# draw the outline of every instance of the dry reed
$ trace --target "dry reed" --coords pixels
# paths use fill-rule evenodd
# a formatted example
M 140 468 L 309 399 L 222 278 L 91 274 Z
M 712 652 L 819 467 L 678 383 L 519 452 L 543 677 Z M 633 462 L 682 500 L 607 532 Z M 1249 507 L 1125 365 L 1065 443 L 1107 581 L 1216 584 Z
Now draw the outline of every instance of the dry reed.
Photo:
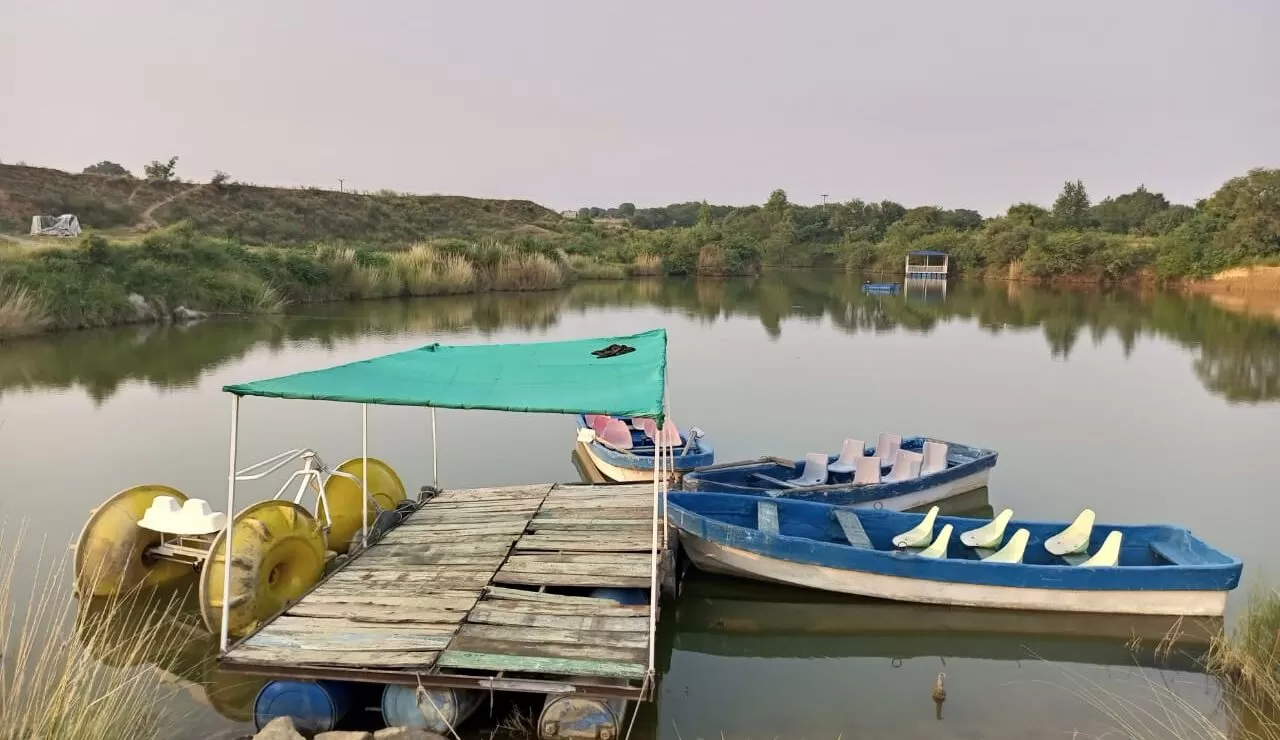
M 40 301 L 25 286 L 7 286 L 0 283 L 0 339 L 22 336 L 38 333 L 51 322 L 48 313 Z

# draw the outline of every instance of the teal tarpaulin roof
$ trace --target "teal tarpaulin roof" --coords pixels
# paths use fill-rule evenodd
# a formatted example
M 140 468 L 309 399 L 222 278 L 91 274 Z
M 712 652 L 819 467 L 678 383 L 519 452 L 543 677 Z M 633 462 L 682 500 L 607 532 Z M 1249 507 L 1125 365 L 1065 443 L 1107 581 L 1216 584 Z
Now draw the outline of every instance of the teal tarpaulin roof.
M 246 383 L 224 386 L 223 390 L 237 395 L 379 404 L 558 413 L 587 413 L 662 418 L 665 390 L 667 334 L 663 328 L 639 334 L 555 342 L 479 345 L 431 345 L 323 369 Z M 602 358 L 592 352 L 621 344 L 634 350 Z

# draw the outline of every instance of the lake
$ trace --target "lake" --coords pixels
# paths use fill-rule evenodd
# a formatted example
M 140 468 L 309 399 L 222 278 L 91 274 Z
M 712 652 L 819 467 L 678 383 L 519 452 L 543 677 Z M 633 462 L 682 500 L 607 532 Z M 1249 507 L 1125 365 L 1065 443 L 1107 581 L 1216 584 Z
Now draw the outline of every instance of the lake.
M 880 431 L 936 436 L 1000 451 L 990 487 L 971 505 L 982 513 L 1010 506 L 1019 518 L 1072 519 L 1084 506 L 1096 509 L 1100 521 L 1181 523 L 1246 562 L 1244 582 L 1232 597 L 1229 617 L 1239 612 L 1254 585 L 1267 584 L 1280 513 L 1275 481 L 1280 480 L 1280 324 L 1223 311 L 1204 298 L 1157 292 L 1056 290 L 1004 283 L 952 283 L 947 290 L 867 297 L 858 277 L 838 273 L 777 272 L 755 279 L 581 283 L 565 291 L 297 307 L 295 314 L 256 320 L 222 320 L 186 327 L 131 327 L 59 335 L 0 345 L 0 448 L 6 476 L 0 514 L 11 530 L 24 521 L 28 529 L 18 577 L 20 584 L 74 540 L 93 506 L 134 483 L 163 483 L 224 506 L 229 402 L 222 385 L 343 362 L 433 342 L 505 342 L 620 334 L 664 326 L 670 334 L 670 393 L 674 420 L 704 429 L 720 460 L 838 450 L 845 436 L 873 440 Z M 1142 629 L 1109 618 L 1010 625 L 1004 618 L 827 597 L 700 576 L 689 579 L 681 603 L 663 612 L 659 700 L 642 713 L 638 731 L 663 738 L 816 737 L 993 738 L 1105 733 L 1116 721 L 1089 700 L 1126 697 L 1142 704 L 1169 690 L 1207 713 L 1217 712 L 1220 690 L 1184 656 L 1150 656 L 1156 637 L 1130 651 L 1123 644 Z M 454 487 L 576 480 L 569 417 L 440 410 L 438 414 L 441 484 Z M 313 447 L 331 463 L 360 454 L 360 411 L 353 406 L 253 398 L 241 404 L 241 465 L 296 447 Z M 431 481 L 430 413 L 425 409 L 369 408 L 369 452 L 390 462 L 412 490 Z M 170 660 L 163 668 L 181 690 L 173 699 L 185 722 L 207 734 L 245 732 L 243 706 L 205 707 L 210 674 Z M 938 717 L 930 692 L 938 672 L 945 672 L 948 697 Z M 242 487 L 243 502 L 272 495 L 276 486 Z M 188 658 L 212 647 L 193 628 Z M 502 448 L 502 466 L 489 459 L 495 444 Z

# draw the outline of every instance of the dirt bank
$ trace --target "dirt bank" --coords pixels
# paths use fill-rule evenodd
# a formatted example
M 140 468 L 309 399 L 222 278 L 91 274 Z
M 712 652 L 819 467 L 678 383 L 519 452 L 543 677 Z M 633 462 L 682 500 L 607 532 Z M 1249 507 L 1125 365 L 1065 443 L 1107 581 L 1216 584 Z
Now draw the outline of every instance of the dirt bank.
M 1188 293 L 1207 295 L 1215 305 L 1230 311 L 1280 320 L 1280 266 L 1258 266 L 1228 269 L 1206 280 L 1190 281 L 1183 286 Z

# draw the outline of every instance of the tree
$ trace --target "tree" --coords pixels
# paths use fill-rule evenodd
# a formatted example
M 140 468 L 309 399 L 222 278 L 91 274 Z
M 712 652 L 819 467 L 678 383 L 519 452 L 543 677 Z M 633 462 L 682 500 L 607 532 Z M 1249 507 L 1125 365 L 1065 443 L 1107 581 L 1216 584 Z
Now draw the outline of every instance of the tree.
M 711 207 L 706 200 L 703 200 L 698 210 L 697 225 L 702 226 L 710 226 L 713 220 Z
M 636 209 L 635 203 L 625 202 L 619 205 L 618 210 L 621 216 L 628 219 L 635 215 Z
M 130 177 L 131 173 L 121 165 L 110 161 L 105 160 L 85 168 L 82 173 L 109 176 L 121 176 Z
M 587 207 L 581 207 L 578 211 L 576 220 L 583 223 L 592 223 L 591 212 L 591 208 Z
M 228 173 L 220 170 L 216 170 L 215 173 L 210 182 L 215 188 L 220 188 L 226 185 L 230 180 Z
M 788 196 L 785 190 L 780 188 L 774 190 L 770 195 L 765 205 L 765 210 L 770 212 L 776 217 L 781 217 L 789 206 Z
M 1035 204 L 1023 202 L 1010 207 L 1007 211 L 1007 215 L 1011 221 L 1019 222 L 1031 226 L 1048 227 L 1051 216 L 1049 211 Z
M 168 181 L 173 179 L 178 156 L 173 156 L 165 163 L 154 160 L 144 168 L 144 172 L 147 179 L 162 181 Z
M 1137 231 L 1154 215 L 1169 208 L 1170 204 L 1163 194 L 1150 192 L 1140 185 L 1134 192 L 1121 195 L 1115 198 L 1108 197 L 1092 208 L 1092 217 L 1104 231 L 1123 234 Z
M 1063 190 L 1054 203 L 1052 213 L 1056 220 L 1065 226 L 1072 228 L 1084 228 L 1090 224 L 1090 201 L 1082 181 L 1078 180 L 1074 182 L 1065 181 Z

